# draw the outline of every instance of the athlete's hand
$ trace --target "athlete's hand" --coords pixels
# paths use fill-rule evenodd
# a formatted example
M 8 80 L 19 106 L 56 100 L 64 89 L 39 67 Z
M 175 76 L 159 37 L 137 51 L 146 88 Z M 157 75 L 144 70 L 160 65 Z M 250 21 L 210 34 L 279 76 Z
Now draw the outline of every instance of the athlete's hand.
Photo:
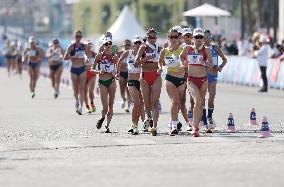
M 215 69 L 220 72 L 221 72 L 223 68 L 222 66 L 219 66 Z
M 158 74 L 161 74 L 163 71 L 163 69 L 159 68 L 157 71 Z

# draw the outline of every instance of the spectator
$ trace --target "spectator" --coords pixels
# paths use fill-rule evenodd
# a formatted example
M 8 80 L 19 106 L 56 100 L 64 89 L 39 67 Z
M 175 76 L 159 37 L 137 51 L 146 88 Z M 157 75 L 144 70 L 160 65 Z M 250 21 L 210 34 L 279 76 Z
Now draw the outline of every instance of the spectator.
M 261 35 L 259 39 L 259 50 L 255 51 L 256 54 L 254 55 L 257 57 L 257 61 L 260 68 L 262 80 L 263 80 L 263 85 L 259 92 L 267 92 L 268 90 L 268 84 L 266 72 L 268 60 L 269 54 L 269 47 L 267 43 L 267 38 L 263 35 Z

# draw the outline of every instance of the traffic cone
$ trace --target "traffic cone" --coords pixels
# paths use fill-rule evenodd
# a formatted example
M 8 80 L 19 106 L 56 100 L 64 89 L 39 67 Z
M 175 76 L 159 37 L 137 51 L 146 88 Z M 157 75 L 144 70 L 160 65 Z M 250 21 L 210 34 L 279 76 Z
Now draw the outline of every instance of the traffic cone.
M 229 113 L 227 127 L 227 132 L 236 132 L 235 123 L 234 124 L 233 114 L 231 113 Z
M 252 108 L 250 114 L 250 118 L 248 124 L 244 124 L 247 125 L 254 125 L 252 126 L 258 125 L 257 121 L 256 120 L 256 115 L 255 108 Z
M 270 135 L 269 124 L 266 117 L 264 116 L 262 120 L 262 125 L 260 130 L 260 134 L 259 138 L 264 138 L 272 136 Z

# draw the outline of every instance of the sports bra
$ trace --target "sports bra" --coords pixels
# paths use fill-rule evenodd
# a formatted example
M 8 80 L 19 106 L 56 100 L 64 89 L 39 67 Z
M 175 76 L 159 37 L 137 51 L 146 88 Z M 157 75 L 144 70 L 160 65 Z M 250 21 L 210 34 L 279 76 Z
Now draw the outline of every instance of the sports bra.
M 109 55 L 103 54 L 99 61 L 98 62 L 98 68 L 99 70 L 107 72 L 107 73 L 111 73 L 115 71 L 116 70 L 116 66 L 114 62 L 113 55 Z
M 95 54 L 92 50 L 92 56 L 87 57 L 89 56 L 87 56 L 86 60 L 86 64 L 93 64 L 93 63 L 95 59 Z
M 126 58 L 128 70 L 129 73 L 140 73 L 141 71 L 141 67 L 139 66 L 140 67 L 135 67 L 134 65 L 135 55 L 133 54 L 133 50 L 130 50 L 128 54 L 128 57 Z
M 188 54 L 187 56 L 188 64 L 194 66 L 205 66 L 205 62 L 207 61 L 207 56 L 205 51 L 205 47 L 204 44 L 201 48 L 201 49 L 196 50 L 194 45 L 190 45 L 192 46 L 189 46 Z
M 32 49 L 30 48 L 27 52 L 27 56 L 32 57 L 38 56 L 36 55 L 38 54 L 36 50 L 37 49 Z
M 50 60 L 55 61 L 60 61 L 61 59 L 61 48 L 55 48 L 57 49 L 52 48 L 51 51 L 52 55 L 50 59 Z
M 74 44 L 76 43 L 72 44 L 73 46 L 73 50 L 70 51 L 70 56 L 74 56 L 78 55 L 80 56 L 76 58 L 78 58 L 82 59 L 80 58 L 85 58 L 85 49 L 84 44 L 80 43 L 80 46 L 78 47 Z

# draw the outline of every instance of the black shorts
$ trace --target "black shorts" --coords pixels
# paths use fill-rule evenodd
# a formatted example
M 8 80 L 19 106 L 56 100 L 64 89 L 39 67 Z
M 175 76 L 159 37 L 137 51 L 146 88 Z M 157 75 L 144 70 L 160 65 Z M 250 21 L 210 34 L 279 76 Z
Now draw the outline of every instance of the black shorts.
M 128 86 L 135 86 L 138 90 L 139 92 L 140 90 L 140 81 L 138 80 L 128 80 Z

